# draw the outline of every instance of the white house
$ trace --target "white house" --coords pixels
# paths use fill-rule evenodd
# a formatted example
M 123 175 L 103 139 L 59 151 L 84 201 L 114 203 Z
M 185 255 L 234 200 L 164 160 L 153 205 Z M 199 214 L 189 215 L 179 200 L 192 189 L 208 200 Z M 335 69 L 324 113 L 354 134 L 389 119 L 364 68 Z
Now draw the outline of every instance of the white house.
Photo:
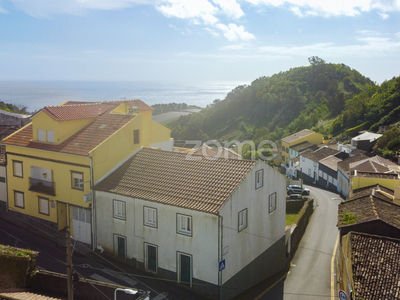
M 175 281 L 211 299 L 230 299 L 282 270 L 285 264 L 285 177 L 262 161 L 217 158 L 146 148 L 142 149 L 94 187 L 95 191 L 98 232 L 98 245 L 118 258 L 157 276 Z

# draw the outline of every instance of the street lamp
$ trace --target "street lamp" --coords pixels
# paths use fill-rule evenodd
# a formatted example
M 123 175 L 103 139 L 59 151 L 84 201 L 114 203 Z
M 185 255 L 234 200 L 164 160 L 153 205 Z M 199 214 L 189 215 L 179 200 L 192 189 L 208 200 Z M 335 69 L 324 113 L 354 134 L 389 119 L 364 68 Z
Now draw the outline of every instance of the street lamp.
M 135 290 L 137 291 L 130 289 L 128 289 L 116 288 L 114 294 L 114 300 L 117 300 L 117 291 L 122 291 L 126 293 L 126 294 L 130 294 L 134 295 L 139 291 Z

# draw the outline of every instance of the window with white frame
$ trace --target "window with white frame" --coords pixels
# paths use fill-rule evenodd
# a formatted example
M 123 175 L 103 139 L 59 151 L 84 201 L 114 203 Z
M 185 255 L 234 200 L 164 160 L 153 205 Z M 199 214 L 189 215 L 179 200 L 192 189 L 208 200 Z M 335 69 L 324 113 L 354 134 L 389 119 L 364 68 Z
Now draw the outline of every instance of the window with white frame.
M 24 193 L 19 191 L 14 191 L 14 204 L 15 206 L 20 208 L 24 208 Z
M 317 162 L 313 162 L 314 167 L 317 167 Z
M 71 171 L 71 187 L 74 189 L 80 190 L 84 190 L 83 179 L 83 173 L 81 172 Z
M 14 161 L 13 159 L 13 175 L 16 177 L 21 177 L 22 179 L 23 175 L 23 163 L 20 161 Z
M 114 198 L 113 202 L 113 206 L 114 206 L 113 210 L 114 218 L 121 219 L 125 220 L 126 216 L 125 209 L 126 209 L 124 201 L 116 200 Z
M 153 227 L 157 227 L 157 209 L 149 207 L 144 206 L 144 225 L 147 226 Z
M 241 231 L 247 227 L 247 208 L 238 213 L 238 231 Z
M 305 158 L 306 157 L 302 156 L 302 161 L 305 162 Z
M 50 130 L 47 130 L 47 142 L 52 143 L 54 143 L 54 131 Z
M 256 172 L 256 179 L 255 188 L 257 189 L 263 186 L 263 172 L 264 170 L 262 169 L 257 171 Z
M 270 195 L 269 196 L 269 213 L 274 212 L 272 211 L 276 210 L 276 206 L 277 196 L 276 192 Z
M 187 215 L 177 214 L 177 232 L 180 234 L 191 236 L 192 234 L 192 217 Z
M 38 141 L 44 141 L 42 142 L 46 141 L 45 136 L 45 130 L 41 129 L 38 129 L 37 133 L 38 137 Z
M 40 197 L 38 197 L 38 201 L 39 211 L 40 214 L 49 215 L 49 199 Z

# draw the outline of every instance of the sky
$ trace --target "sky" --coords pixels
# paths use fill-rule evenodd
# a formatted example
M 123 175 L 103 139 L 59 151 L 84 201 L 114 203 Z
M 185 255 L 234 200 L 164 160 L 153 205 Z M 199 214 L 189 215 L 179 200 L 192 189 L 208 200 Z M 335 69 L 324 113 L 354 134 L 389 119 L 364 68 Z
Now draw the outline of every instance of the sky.
M 333 1 L 311 0 L 34 0 L 0 0 L 0 80 L 69 80 L 124 81 L 146 80 L 182 82 L 187 81 L 242 81 L 248 83 L 262 76 L 268 76 L 297 67 L 309 65 L 308 57 L 317 56 L 330 63 L 343 63 L 378 83 L 400 75 L 400 0 L 337 0 Z

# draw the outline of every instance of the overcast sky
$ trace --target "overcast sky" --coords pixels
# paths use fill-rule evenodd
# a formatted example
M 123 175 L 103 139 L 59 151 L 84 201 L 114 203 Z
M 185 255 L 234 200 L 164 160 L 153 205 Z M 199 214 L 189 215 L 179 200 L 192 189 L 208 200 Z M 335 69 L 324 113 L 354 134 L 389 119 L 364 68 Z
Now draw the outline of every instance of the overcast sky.
M 343 63 L 357 70 L 362 74 L 379 83 L 400 74 L 400 0 L 163 0 L 0 0 L 0 80 L 124 80 L 213 81 L 238 81 L 249 82 L 261 76 L 269 76 L 293 67 L 309 65 L 307 57 L 318 56 L 328 62 Z

